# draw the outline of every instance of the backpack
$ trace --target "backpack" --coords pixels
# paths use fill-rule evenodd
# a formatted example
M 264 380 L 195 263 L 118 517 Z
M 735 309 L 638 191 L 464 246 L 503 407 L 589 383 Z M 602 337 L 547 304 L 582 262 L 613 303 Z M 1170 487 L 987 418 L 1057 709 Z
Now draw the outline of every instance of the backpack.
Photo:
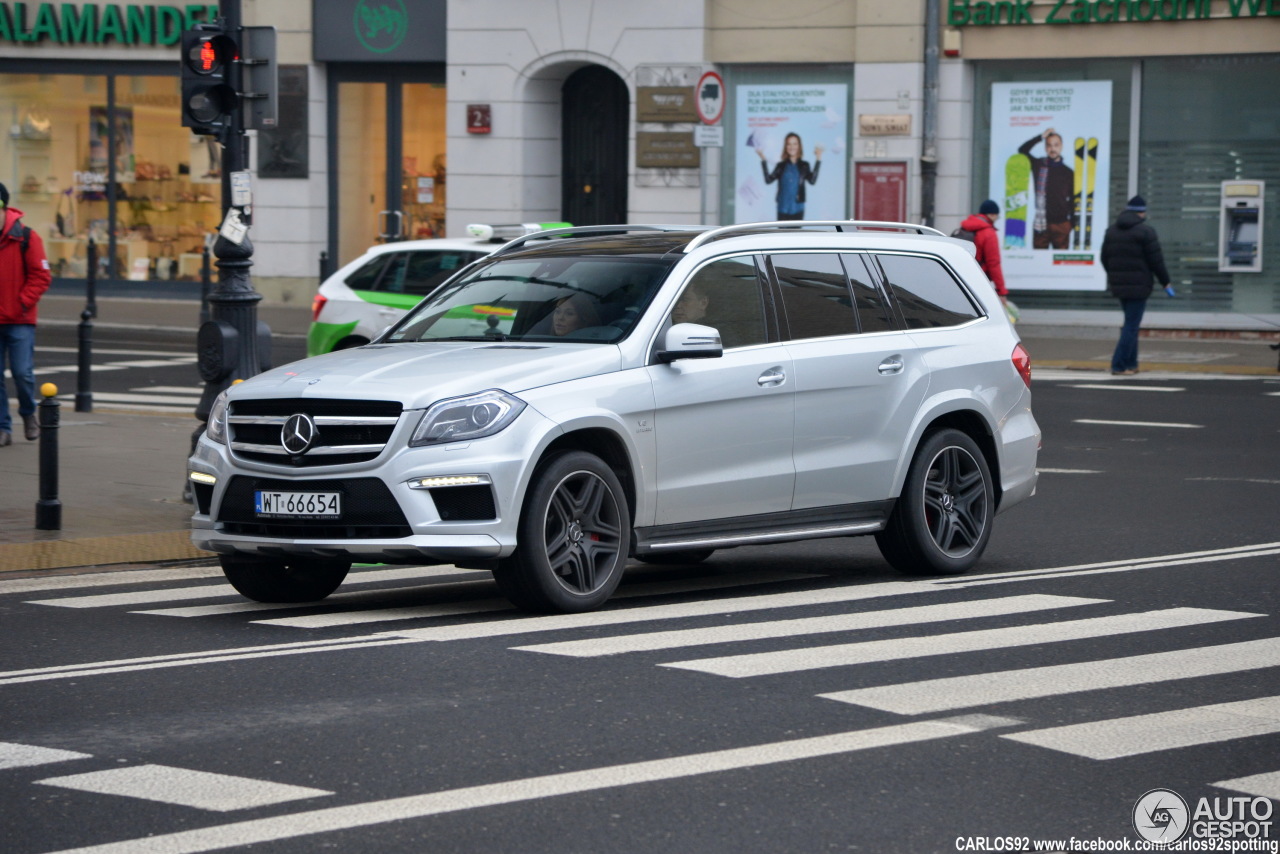
M 976 232 L 967 230 L 961 227 L 954 230 L 949 236 L 953 238 L 965 240 L 976 243 Z

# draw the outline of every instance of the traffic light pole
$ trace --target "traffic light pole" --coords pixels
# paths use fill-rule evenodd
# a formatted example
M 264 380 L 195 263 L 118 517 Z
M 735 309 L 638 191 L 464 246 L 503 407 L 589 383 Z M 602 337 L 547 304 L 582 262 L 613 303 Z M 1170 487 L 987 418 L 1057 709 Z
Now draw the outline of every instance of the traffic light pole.
M 198 368 L 205 385 L 195 416 L 204 423 L 217 396 L 237 379 L 246 379 L 270 367 L 270 330 L 257 319 L 257 307 L 263 296 L 255 291 L 249 272 L 254 247 L 246 231 L 237 242 L 220 232 L 212 248 L 218 270 L 217 280 L 209 295 L 210 319 L 200 326 L 197 339 Z M 247 224 L 250 212 L 234 204 L 232 176 L 248 170 L 248 143 L 241 109 L 237 103 L 224 129 L 217 135 L 221 144 L 221 182 L 223 223 L 232 209 Z M 219 8 L 228 33 L 238 34 L 242 26 L 240 0 L 221 0 Z M 229 81 L 236 92 L 242 92 L 243 67 L 238 58 L 229 68 Z

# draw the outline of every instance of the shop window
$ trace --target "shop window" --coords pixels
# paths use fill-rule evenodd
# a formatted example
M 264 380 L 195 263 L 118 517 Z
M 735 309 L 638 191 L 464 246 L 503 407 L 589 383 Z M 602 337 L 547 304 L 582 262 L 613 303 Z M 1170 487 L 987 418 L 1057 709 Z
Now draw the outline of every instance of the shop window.
M 90 237 L 98 245 L 98 278 L 147 282 L 198 278 L 204 240 L 219 224 L 220 156 L 218 145 L 181 127 L 179 81 L 176 76 L 117 76 L 111 88 L 106 76 L 11 74 L 0 77 L 0 115 L 8 119 L 9 133 L 0 135 L 0 160 L 12 178 L 10 206 L 22 210 L 24 223 L 42 233 L 55 277 L 82 278 L 87 274 L 87 250 Z

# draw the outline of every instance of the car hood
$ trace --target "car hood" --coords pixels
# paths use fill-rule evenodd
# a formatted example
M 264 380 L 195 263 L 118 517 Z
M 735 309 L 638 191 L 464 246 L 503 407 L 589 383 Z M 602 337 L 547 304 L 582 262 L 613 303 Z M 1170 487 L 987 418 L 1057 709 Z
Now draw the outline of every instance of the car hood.
M 619 370 L 622 362 L 618 347 L 604 344 L 451 342 L 416 343 L 378 344 L 335 352 L 295 362 L 264 373 L 234 387 L 233 399 L 326 398 L 401 401 L 405 409 L 422 409 L 440 400 L 496 388 L 515 394 L 528 389 Z

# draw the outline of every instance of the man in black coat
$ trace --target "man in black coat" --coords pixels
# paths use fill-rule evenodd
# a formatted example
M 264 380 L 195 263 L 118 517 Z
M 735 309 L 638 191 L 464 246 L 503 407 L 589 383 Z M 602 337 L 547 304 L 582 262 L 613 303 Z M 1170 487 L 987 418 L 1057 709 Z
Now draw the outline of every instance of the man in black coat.
M 1134 196 L 1107 231 L 1101 249 L 1100 261 L 1107 274 L 1107 291 L 1120 300 L 1124 316 L 1124 322 L 1111 364 L 1111 372 L 1115 375 L 1132 375 L 1138 373 L 1138 335 L 1147 300 L 1153 289 L 1153 277 L 1167 288 L 1170 282 L 1156 231 L 1146 221 L 1146 203 L 1142 196 Z

